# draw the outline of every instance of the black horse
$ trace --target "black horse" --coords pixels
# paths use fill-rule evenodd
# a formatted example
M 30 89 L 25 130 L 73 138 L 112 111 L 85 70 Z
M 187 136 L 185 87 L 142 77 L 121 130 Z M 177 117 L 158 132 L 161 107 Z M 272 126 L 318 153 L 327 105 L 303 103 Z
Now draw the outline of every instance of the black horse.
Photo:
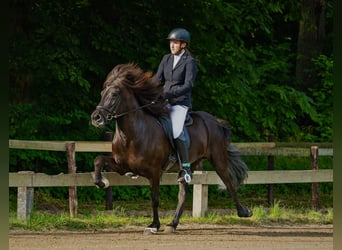
M 91 115 L 92 124 L 97 127 L 102 127 L 112 120 L 116 122 L 114 137 L 112 143 L 112 156 L 97 156 L 94 161 L 94 182 L 98 187 L 105 188 L 110 184 L 104 179 L 101 172 L 104 167 L 107 171 L 117 172 L 122 175 L 126 174 L 143 176 L 149 180 L 152 196 L 153 222 L 144 230 L 149 230 L 154 233 L 160 229 L 160 223 L 158 211 L 160 182 L 162 175 L 165 171 L 180 170 L 178 162 L 170 160 L 170 156 L 174 155 L 174 150 L 161 124 L 161 117 L 167 117 L 168 113 L 167 105 L 159 99 L 162 93 L 162 85 L 151 72 L 144 72 L 134 64 L 120 64 L 113 68 L 105 80 L 101 94 L 101 101 Z M 248 174 L 248 167 L 240 158 L 238 151 L 232 147 L 229 138 L 229 129 L 207 112 L 199 111 L 192 111 L 191 115 L 193 123 L 187 127 L 190 138 L 190 147 L 189 151 L 192 169 L 205 159 L 210 162 L 230 193 L 236 206 L 238 217 L 250 217 L 252 212 L 240 204 L 237 197 L 237 188 L 244 181 Z M 188 192 L 188 183 L 179 183 L 178 203 L 173 220 L 168 224 L 166 230 L 175 231 L 181 217 Z

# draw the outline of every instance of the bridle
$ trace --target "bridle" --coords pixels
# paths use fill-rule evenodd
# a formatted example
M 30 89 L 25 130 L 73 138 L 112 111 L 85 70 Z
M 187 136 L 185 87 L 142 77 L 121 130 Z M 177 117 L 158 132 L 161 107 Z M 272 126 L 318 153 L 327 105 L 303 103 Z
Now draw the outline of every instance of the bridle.
M 154 104 L 156 103 L 153 101 L 149 103 L 142 106 L 137 107 L 137 108 L 126 111 L 119 114 L 116 114 L 116 110 L 111 111 L 108 109 L 102 106 L 97 106 L 96 109 L 99 110 L 102 115 L 104 115 L 103 111 L 106 111 L 108 113 L 106 117 L 108 121 L 109 120 L 116 119 L 120 117 L 124 116 L 128 114 L 139 110 Z
M 130 113 L 135 112 L 142 109 L 154 104 L 155 104 L 155 101 L 151 101 L 151 102 L 133 109 L 117 114 L 117 110 L 121 102 L 121 97 L 119 94 L 116 99 L 117 99 L 111 108 L 112 109 L 109 109 L 103 106 L 97 106 L 96 109 L 108 120 L 116 119 L 120 117 L 124 116 Z M 104 114 L 107 113 L 107 115 Z

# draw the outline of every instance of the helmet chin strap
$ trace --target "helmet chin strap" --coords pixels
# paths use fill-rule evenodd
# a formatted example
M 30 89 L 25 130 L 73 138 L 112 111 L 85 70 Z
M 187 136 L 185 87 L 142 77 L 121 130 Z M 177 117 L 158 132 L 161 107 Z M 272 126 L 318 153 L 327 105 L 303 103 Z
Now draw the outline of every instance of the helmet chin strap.
M 185 49 L 186 48 L 181 48 L 178 52 L 173 55 L 178 55 L 182 53 Z

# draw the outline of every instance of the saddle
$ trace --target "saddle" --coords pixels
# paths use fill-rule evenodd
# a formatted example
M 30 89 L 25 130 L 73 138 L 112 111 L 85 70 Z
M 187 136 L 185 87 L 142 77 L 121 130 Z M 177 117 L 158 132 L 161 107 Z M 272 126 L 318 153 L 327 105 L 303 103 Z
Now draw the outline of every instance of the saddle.
M 177 152 L 175 147 L 172 129 L 172 125 L 171 120 L 169 117 L 165 116 L 159 116 L 158 119 L 160 123 L 161 124 L 165 134 L 168 139 L 173 150 L 169 157 L 168 161 L 163 168 L 165 171 L 169 170 L 167 169 L 172 166 L 177 160 Z M 184 124 L 185 127 L 191 126 L 193 123 L 193 118 L 191 117 L 192 111 L 189 111 L 187 114 Z
M 172 148 L 175 148 L 173 140 L 172 127 L 171 119 L 169 117 L 163 116 L 158 117 L 159 121 L 160 122 L 165 133 L 165 134 L 169 140 L 171 145 L 172 145 Z M 192 111 L 189 111 L 185 120 L 184 125 L 186 127 L 190 126 L 193 124 L 193 120 L 191 116 Z

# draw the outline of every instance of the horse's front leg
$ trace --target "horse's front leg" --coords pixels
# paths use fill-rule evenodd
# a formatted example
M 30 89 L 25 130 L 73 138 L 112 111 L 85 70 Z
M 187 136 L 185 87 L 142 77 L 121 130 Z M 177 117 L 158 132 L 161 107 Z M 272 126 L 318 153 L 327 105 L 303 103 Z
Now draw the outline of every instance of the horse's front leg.
M 151 194 L 151 202 L 153 214 L 153 220 L 151 224 L 146 228 L 145 229 L 145 233 L 156 233 L 160 228 L 159 211 L 158 213 L 159 201 L 159 188 L 160 186 L 159 179 L 157 180 L 150 180 Z
M 180 182 L 179 184 L 178 201 L 178 202 L 175 214 L 171 223 L 167 224 L 167 226 L 165 230 L 167 232 L 174 232 L 176 229 L 179 223 L 180 218 L 182 215 L 187 197 L 188 196 L 189 188 L 188 184 L 184 182 Z
M 109 181 L 101 175 L 103 174 L 101 173 L 103 168 L 107 171 L 113 171 L 115 168 L 116 164 L 112 156 L 106 156 L 100 155 L 96 157 L 94 161 L 94 176 L 93 174 L 94 183 L 97 187 L 102 188 L 108 188 L 109 186 Z

